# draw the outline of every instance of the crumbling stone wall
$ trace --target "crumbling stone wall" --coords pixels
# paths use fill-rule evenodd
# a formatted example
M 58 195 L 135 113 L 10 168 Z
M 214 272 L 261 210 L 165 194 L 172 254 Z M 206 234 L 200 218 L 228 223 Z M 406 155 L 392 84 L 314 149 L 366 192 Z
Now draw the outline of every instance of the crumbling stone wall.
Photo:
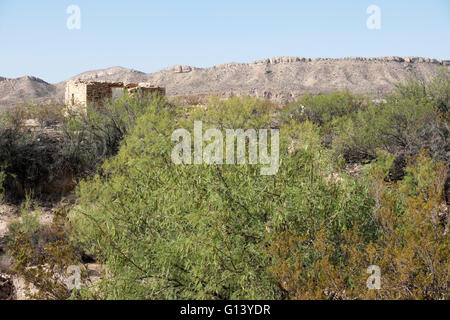
M 112 88 L 110 84 L 105 82 L 105 83 L 94 82 L 92 83 L 87 83 L 86 86 L 86 101 L 88 106 L 90 103 L 94 103 L 100 107 L 103 105 L 103 101 L 106 99 L 111 99 L 112 97 Z
M 87 87 L 86 83 L 78 82 L 70 82 L 66 84 L 65 98 L 65 102 L 68 108 L 72 111 L 79 111 L 87 106 Z
M 111 83 L 113 82 L 79 81 L 69 81 L 66 86 L 65 99 L 66 104 L 70 111 L 85 111 L 87 106 L 92 103 L 94 103 L 101 108 L 105 99 L 110 99 L 113 97 L 112 88 L 126 88 L 131 93 L 141 92 L 143 94 L 151 94 L 155 92 L 160 95 L 164 96 L 166 92 L 165 88 L 152 86 L 148 83 L 130 84 L 125 84 L 121 82 Z
M 145 95 L 147 94 L 149 95 L 154 93 L 155 91 L 158 95 L 163 96 L 167 95 L 166 94 L 166 92 L 165 88 L 159 87 L 147 87 L 141 84 L 136 87 L 128 89 L 128 90 L 130 93 L 134 93 L 140 91 L 141 91 L 141 93 Z

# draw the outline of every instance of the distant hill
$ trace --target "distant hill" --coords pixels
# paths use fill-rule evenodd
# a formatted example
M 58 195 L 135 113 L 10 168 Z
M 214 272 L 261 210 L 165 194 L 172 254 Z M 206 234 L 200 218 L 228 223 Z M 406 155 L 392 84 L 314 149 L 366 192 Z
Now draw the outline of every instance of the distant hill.
M 57 91 L 55 86 L 35 77 L 29 76 L 26 76 L 14 79 L 0 77 L 0 111 L 15 104 L 22 103 L 28 101 L 33 101 L 41 103 L 47 102 L 55 96 Z
M 153 73 L 146 73 L 121 67 L 115 67 L 85 72 L 69 79 L 95 80 L 99 81 L 150 82 L 155 85 L 165 87 L 169 96 L 188 95 L 207 95 L 213 93 L 225 96 L 248 94 L 277 101 L 289 101 L 297 98 L 306 92 L 315 93 L 323 93 L 345 89 L 360 93 L 371 93 L 378 96 L 392 91 L 395 83 L 404 81 L 409 77 L 424 80 L 428 80 L 438 67 L 443 67 L 450 71 L 450 61 L 418 57 L 342 58 L 319 58 L 278 57 L 247 63 L 231 63 L 205 68 L 199 68 L 188 66 L 175 66 Z M 56 101 L 63 102 L 65 85 L 67 80 L 53 85 L 34 77 L 27 76 L 15 79 L 0 78 L 0 108 L 30 100 L 38 102 Z

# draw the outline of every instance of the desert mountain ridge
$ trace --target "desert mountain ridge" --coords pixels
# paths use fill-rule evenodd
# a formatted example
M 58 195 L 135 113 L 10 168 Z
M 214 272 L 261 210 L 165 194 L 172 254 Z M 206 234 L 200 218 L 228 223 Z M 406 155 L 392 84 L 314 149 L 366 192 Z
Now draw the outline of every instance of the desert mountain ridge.
M 28 101 L 37 103 L 64 102 L 64 92 L 66 83 L 70 80 L 119 81 L 127 83 L 138 82 L 149 82 L 156 86 L 166 87 L 167 96 L 202 96 L 212 94 L 218 94 L 223 96 L 240 95 L 250 95 L 282 102 L 294 100 L 306 92 L 315 93 L 324 93 L 345 89 L 359 93 L 369 93 L 378 96 L 392 91 L 396 83 L 405 81 L 410 77 L 427 81 L 439 67 L 450 71 L 450 60 L 441 60 L 419 57 L 388 57 L 366 58 L 356 57 L 336 58 L 275 57 L 247 63 L 228 63 L 205 68 L 177 65 L 153 73 L 149 73 L 121 67 L 114 67 L 84 72 L 62 82 L 51 84 L 32 76 L 26 76 L 14 79 L 0 77 L 0 109 L 5 108 Z

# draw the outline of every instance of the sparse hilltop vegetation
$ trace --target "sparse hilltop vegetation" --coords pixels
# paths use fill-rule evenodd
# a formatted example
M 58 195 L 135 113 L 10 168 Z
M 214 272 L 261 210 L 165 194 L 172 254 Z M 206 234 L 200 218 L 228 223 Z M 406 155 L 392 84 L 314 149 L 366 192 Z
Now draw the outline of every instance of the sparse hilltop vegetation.
M 0 272 L 22 280 L 31 287 L 23 291 L 28 297 L 54 299 L 450 299 L 449 235 L 450 81 L 448 70 L 445 66 L 427 79 L 410 79 L 396 84 L 394 91 L 381 96 L 343 90 L 320 94 L 303 94 L 287 104 L 248 96 L 224 98 L 212 95 L 206 103 L 191 98 L 178 105 L 176 100 L 152 96 L 145 100 L 129 94 L 105 103 L 101 111 L 92 106 L 83 114 L 64 115 L 64 106 L 26 106 L 3 112 L 0 127 L 0 193 L 4 208 L 19 205 L 5 232 L 0 230 Z M 177 127 L 192 130 L 195 120 L 202 120 L 204 128 L 243 129 L 278 128 L 280 133 L 280 167 L 276 175 L 260 175 L 260 164 L 220 165 L 176 165 L 171 161 L 172 133 Z M 68 290 L 63 279 L 70 264 L 83 266 L 81 290 Z M 380 290 L 367 290 L 367 267 L 377 265 L 381 271 Z M 49 202 L 52 209 L 49 221 L 42 223 L 42 217 Z M 90 266 L 94 263 L 101 267 L 94 282 Z
M 150 73 L 119 67 L 88 71 L 56 84 L 50 84 L 39 78 L 28 76 L 15 79 L 0 78 L 0 110 L 25 102 L 42 103 L 63 103 L 66 84 L 71 80 L 123 82 L 131 83 L 148 82 L 154 85 L 166 88 L 168 97 L 195 97 L 203 103 L 207 102 L 208 96 L 212 94 L 225 97 L 249 95 L 283 104 L 297 100 L 305 93 L 317 94 L 334 92 L 347 89 L 354 93 L 369 94 L 379 97 L 393 92 L 396 83 L 406 81 L 410 77 L 422 81 L 429 81 L 437 67 L 450 71 L 450 61 L 418 57 L 381 57 L 367 58 L 361 57 L 329 58 L 281 57 L 275 57 L 246 63 L 230 63 L 204 68 L 178 65 Z

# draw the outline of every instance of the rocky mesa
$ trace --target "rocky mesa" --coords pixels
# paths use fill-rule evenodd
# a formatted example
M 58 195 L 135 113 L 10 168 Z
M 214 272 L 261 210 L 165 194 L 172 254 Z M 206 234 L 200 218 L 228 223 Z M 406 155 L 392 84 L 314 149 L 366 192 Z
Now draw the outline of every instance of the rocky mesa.
M 38 78 L 27 76 L 15 79 L 0 78 L 0 108 L 29 101 L 40 103 L 51 102 L 63 102 L 66 81 L 75 79 L 100 81 L 147 82 L 166 88 L 168 96 L 197 96 L 217 94 L 227 97 L 233 95 L 250 95 L 273 100 L 279 102 L 286 102 L 297 98 L 306 92 L 315 93 L 325 93 L 338 90 L 347 89 L 359 93 L 369 93 L 378 96 L 392 91 L 396 83 L 405 81 L 410 77 L 422 80 L 428 80 L 437 68 L 444 68 L 450 71 L 450 60 L 440 60 L 418 57 L 391 57 L 363 58 L 359 57 L 337 58 L 276 57 L 247 63 L 229 63 L 206 68 L 200 68 L 189 66 L 173 66 L 154 73 L 147 73 L 121 67 L 115 67 L 85 72 L 60 83 L 50 84 Z

